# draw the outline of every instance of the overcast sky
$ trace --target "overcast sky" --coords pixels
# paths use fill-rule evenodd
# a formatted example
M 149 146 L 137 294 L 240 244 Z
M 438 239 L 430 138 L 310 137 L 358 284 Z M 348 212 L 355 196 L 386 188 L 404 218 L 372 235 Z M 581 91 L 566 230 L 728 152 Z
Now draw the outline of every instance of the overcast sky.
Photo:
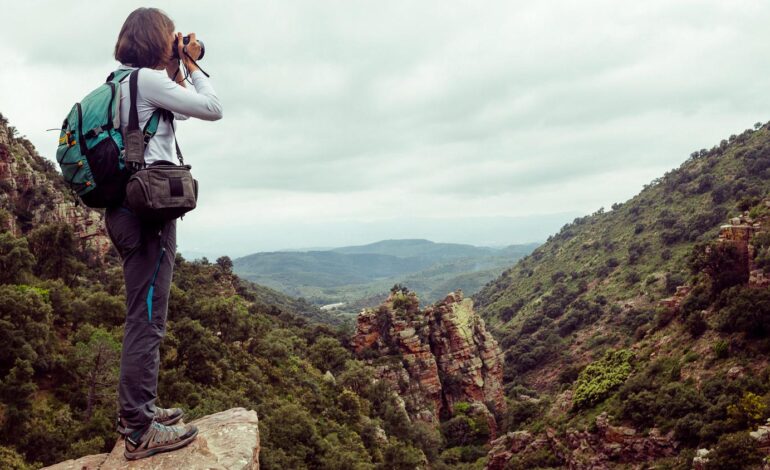
M 389 238 L 426 238 L 437 241 L 495 245 L 541 240 L 572 218 L 632 197 L 644 184 L 684 161 L 690 153 L 770 118 L 770 2 L 650 0 L 644 2 L 596 1 L 351 1 L 200 2 L 156 2 L 175 20 L 178 30 L 197 33 L 207 47 L 203 62 L 224 107 L 224 119 L 215 123 L 190 120 L 179 125 L 179 142 L 201 185 L 199 207 L 179 223 L 178 246 L 183 253 L 240 255 L 284 248 L 361 244 Z M 138 2 L 0 0 L 0 111 L 51 160 L 59 134 L 43 130 L 58 127 L 70 106 L 102 81 L 117 65 L 111 55 L 121 23 Z

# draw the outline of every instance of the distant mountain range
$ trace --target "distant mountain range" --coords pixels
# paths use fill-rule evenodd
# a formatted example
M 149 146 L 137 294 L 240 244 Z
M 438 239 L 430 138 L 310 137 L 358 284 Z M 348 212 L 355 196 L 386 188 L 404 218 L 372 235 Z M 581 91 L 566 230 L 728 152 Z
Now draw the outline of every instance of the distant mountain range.
M 239 276 L 257 283 L 277 289 L 290 295 L 303 297 L 313 303 L 320 305 L 338 303 L 359 306 L 379 303 L 394 283 L 405 284 L 427 302 L 435 301 L 457 288 L 462 288 L 469 296 L 516 261 L 533 251 L 539 245 L 535 243 L 494 248 L 452 243 L 438 243 L 424 239 L 401 239 L 396 240 L 384 240 L 365 245 L 340 247 L 322 250 L 262 252 L 234 259 L 234 270 Z M 361 303 L 365 297 L 370 300 Z

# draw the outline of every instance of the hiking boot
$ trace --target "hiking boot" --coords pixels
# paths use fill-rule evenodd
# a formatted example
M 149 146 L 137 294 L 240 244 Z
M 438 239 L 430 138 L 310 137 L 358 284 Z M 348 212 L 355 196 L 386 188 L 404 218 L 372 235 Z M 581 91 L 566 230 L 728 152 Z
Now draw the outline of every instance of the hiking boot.
M 154 421 L 144 430 L 133 430 L 126 435 L 124 455 L 127 460 L 134 460 L 144 458 L 160 453 L 175 450 L 184 447 L 193 441 L 196 437 L 198 433 L 197 427 L 189 424 L 178 426 L 166 426 Z
M 156 407 L 155 410 L 154 420 L 161 424 L 169 426 L 177 423 L 184 415 L 184 411 L 179 408 L 164 408 Z M 117 421 L 117 432 L 125 436 L 127 428 L 123 422 L 122 418 L 119 417 Z

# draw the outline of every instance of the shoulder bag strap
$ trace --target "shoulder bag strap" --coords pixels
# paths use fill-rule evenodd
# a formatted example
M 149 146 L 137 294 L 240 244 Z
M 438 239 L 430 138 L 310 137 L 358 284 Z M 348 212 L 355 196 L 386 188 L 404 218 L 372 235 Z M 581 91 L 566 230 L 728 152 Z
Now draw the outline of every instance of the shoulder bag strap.
M 174 118 L 173 112 L 169 112 L 170 116 L 170 120 L 169 120 L 174 138 L 176 150 L 177 157 L 180 161 L 180 165 L 184 165 L 184 161 L 183 158 L 182 153 L 178 144 L 178 140 L 175 133 Z
M 128 128 L 124 137 L 125 157 L 125 161 L 131 172 L 133 172 L 145 167 L 146 165 L 144 158 L 145 143 L 143 133 L 139 128 L 137 106 L 138 74 L 140 69 L 137 69 L 130 73 L 129 80 L 130 103 Z

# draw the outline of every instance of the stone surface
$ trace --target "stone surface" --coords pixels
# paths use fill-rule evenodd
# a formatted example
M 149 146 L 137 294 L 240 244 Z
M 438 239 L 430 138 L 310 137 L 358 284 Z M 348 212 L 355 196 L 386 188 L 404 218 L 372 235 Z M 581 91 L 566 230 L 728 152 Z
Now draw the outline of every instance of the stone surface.
M 502 352 L 495 340 L 486 329 L 483 320 L 474 312 L 472 300 L 463 298 L 462 291 L 449 293 L 446 298 L 420 311 L 415 293 L 393 293 L 378 308 L 365 309 L 358 315 L 356 332 L 351 341 L 359 357 L 367 360 L 376 370 L 378 379 L 387 381 L 395 392 L 403 398 L 410 417 L 433 423 L 452 414 L 455 404 L 459 402 L 477 403 L 485 408 L 491 403 L 498 412 L 504 411 L 506 407 L 502 386 Z M 492 435 L 496 433 L 496 423 L 490 410 L 486 409 Z
M 154 470 L 175 470 L 179 469 L 192 470 L 258 470 L 260 445 L 257 413 L 243 408 L 235 408 L 208 416 L 192 422 L 199 428 L 199 433 L 195 441 L 181 449 L 130 462 L 123 457 L 124 443 L 122 439 L 118 441 L 110 454 L 93 455 L 60 463 L 46 468 L 50 470 L 116 470 L 131 469 Z

